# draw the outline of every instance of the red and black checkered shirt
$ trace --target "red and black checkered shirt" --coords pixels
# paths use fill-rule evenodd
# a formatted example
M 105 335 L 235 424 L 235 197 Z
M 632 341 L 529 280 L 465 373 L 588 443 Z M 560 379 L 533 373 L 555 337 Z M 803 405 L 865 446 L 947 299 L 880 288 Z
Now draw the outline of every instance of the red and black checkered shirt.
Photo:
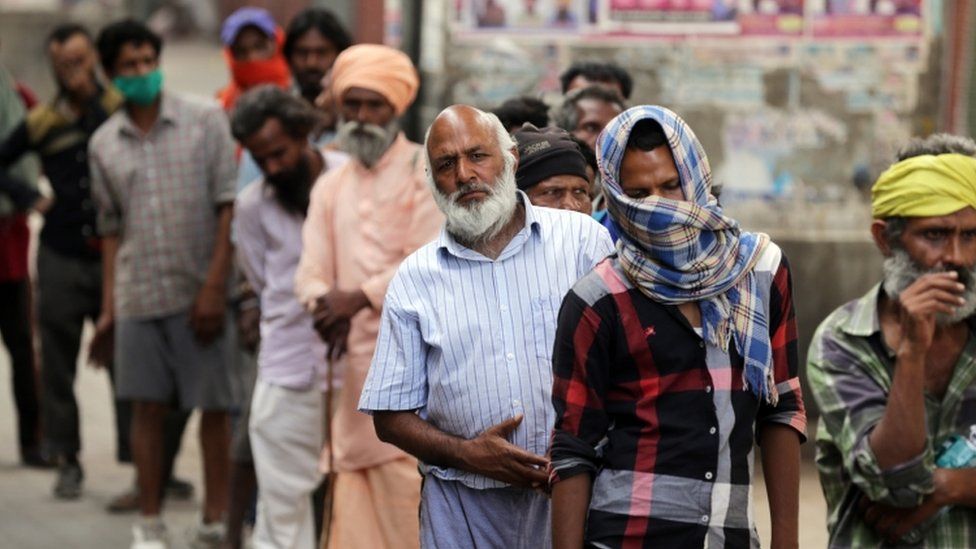
M 551 450 L 553 483 L 585 472 L 594 478 L 586 534 L 587 547 L 759 547 L 759 542 L 751 517 L 753 448 L 758 426 L 772 422 L 792 426 L 805 438 L 805 415 L 798 377 L 796 334 L 789 265 L 777 246 L 769 245 L 755 268 L 762 299 L 766 306 L 778 403 L 775 407 L 761 401 L 743 383 L 743 360 L 731 344 L 728 353 L 705 342 L 675 306 L 660 305 L 635 289 L 620 268 L 616 255 L 607 259 L 577 283 L 564 300 L 559 316 L 553 359 L 554 376 L 553 401 L 557 415 Z

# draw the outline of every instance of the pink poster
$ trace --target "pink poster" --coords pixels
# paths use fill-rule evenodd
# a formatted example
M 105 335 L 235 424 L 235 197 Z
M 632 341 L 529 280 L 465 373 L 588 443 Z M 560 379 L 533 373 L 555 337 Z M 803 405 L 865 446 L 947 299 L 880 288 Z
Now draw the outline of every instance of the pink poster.
M 917 36 L 923 32 L 923 0 L 816 0 L 812 24 L 814 36 L 855 36 L 859 37 L 880 36 Z

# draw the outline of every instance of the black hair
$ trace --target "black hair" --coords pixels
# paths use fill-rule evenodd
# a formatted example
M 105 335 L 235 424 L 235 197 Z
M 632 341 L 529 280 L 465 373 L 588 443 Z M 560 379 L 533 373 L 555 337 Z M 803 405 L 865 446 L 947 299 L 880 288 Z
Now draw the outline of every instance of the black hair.
M 587 99 L 593 99 L 615 105 L 623 112 L 627 107 L 624 99 L 616 90 L 595 84 L 573 90 L 565 96 L 562 104 L 552 110 L 553 123 L 569 132 L 573 132 L 580 121 L 576 106 L 580 101 Z
M 352 45 L 352 38 L 349 32 L 333 12 L 327 9 L 314 7 L 305 9 L 296 15 L 290 22 L 287 28 L 283 48 L 283 53 L 286 59 L 290 58 L 296 41 L 311 29 L 316 29 L 327 39 L 332 42 L 338 53 Z
M 597 176 L 599 173 L 599 169 L 596 155 L 594 150 L 583 140 L 571 134 L 569 136 L 572 141 L 577 144 L 586 163 L 594 172 Z
M 264 84 L 248 91 L 239 98 L 231 116 L 231 130 L 234 138 L 241 142 L 261 129 L 270 117 L 280 121 L 285 132 L 294 139 L 306 139 L 319 121 L 317 112 L 303 100 L 272 84 Z
M 158 59 L 162 49 L 162 39 L 144 24 L 133 19 L 125 19 L 110 24 L 101 30 L 97 38 L 96 45 L 103 70 L 108 73 L 114 72 L 114 65 L 122 48 L 126 44 L 142 45 L 147 43 L 152 46 Z
M 45 44 L 50 45 L 53 43 L 61 44 L 76 35 L 82 35 L 90 42 L 92 42 L 92 36 L 88 29 L 79 24 L 73 23 L 67 23 L 56 26 L 48 35 Z
M 529 96 L 518 96 L 505 101 L 491 112 L 499 118 L 506 129 L 515 128 L 520 128 L 524 123 L 528 122 L 539 128 L 548 127 L 548 105 L 539 99 Z
M 627 142 L 627 148 L 635 148 L 644 151 L 651 151 L 662 145 L 668 145 L 668 140 L 663 129 L 657 121 L 650 119 L 645 119 L 636 123 L 632 129 Z
M 581 75 L 590 82 L 619 83 L 624 100 L 629 99 L 633 86 L 633 80 L 627 71 L 613 63 L 589 62 L 574 62 L 569 68 L 560 75 L 562 93 L 565 94 L 572 80 Z

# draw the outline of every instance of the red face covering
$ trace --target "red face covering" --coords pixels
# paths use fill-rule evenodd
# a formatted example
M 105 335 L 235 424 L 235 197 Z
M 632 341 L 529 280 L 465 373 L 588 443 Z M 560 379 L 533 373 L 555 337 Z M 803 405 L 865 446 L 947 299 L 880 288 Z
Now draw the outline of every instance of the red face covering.
M 233 81 L 241 90 L 245 91 L 260 84 L 271 83 L 284 87 L 288 86 L 290 82 L 290 73 L 288 65 L 282 56 L 277 51 L 274 56 L 268 59 L 262 60 L 238 61 L 230 58 L 230 67 Z
M 274 84 L 282 88 L 287 88 L 291 82 L 290 70 L 282 53 L 283 39 L 283 34 L 280 28 L 275 33 L 276 50 L 270 59 L 242 61 L 236 60 L 228 47 L 224 47 L 224 56 L 231 72 L 232 82 L 218 94 L 225 109 L 230 110 L 233 106 L 240 94 L 255 86 L 263 84 Z

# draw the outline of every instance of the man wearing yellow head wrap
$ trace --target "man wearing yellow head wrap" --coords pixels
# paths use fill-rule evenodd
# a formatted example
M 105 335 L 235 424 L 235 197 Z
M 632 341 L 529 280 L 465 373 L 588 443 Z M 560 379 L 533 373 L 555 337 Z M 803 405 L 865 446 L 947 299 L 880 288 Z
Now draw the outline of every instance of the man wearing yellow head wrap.
M 817 447 L 817 463 L 829 509 L 830 547 L 876 547 L 885 542 L 900 546 L 923 541 L 926 547 L 976 547 L 976 448 L 966 438 L 976 441 L 976 342 L 972 319 L 976 304 L 976 143 L 968 138 L 940 134 L 912 141 L 899 155 L 899 160 L 881 175 L 872 190 L 872 237 L 884 256 L 884 279 L 864 296 L 837 309 L 818 328 L 808 354 L 808 383 L 822 414 Z
M 344 371 L 333 379 L 342 386 L 327 436 L 331 438 L 322 461 L 335 476 L 332 514 L 326 517 L 325 546 L 339 548 L 406 548 L 419 546 L 420 477 L 416 459 L 396 447 L 378 440 L 370 417 L 356 410 L 375 347 L 381 311 L 387 288 L 402 259 L 437 236 L 443 218 L 427 185 L 423 150 L 400 133 L 397 120 L 415 99 L 418 82 L 416 70 L 407 55 L 383 45 L 357 45 L 342 51 L 332 67 L 331 93 L 339 117 L 337 146 L 352 157 L 346 164 L 322 176 L 314 186 L 303 231 L 303 248 L 294 285 L 299 299 L 313 315 L 316 330 L 329 346 L 333 367 Z

